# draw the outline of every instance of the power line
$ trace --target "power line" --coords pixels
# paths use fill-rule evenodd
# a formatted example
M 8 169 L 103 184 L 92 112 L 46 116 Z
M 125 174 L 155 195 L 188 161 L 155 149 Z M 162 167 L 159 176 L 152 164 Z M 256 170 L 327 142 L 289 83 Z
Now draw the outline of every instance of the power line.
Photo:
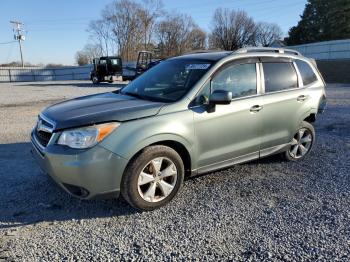
M 30 25 L 46 23 L 52 23 L 65 21 L 67 22 L 78 21 L 76 22 L 83 21 L 89 21 L 97 18 L 91 17 L 82 17 L 78 18 L 76 17 L 74 18 L 64 18 L 46 19 L 32 20 L 26 21 L 26 25 Z
M 18 42 L 16 41 L 8 41 L 10 42 L 6 42 L 0 43 L 0 45 L 8 44 Z
M 48 28 L 32 29 L 28 29 L 27 32 L 37 32 L 54 31 L 74 31 L 79 30 L 77 31 L 82 31 L 86 30 L 86 27 L 82 28 L 78 27 L 80 28 L 64 27 L 60 27 L 58 28 Z
M 260 7 L 254 6 L 258 9 L 245 9 L 245 8 L 244 4 L 240 9 L 236 9 L 233 5 L 231 9 L 238 10 L 243 10 L 247 12 L 249 16 L 249 14 L 254 10 L 254 14 L 268 13 L 269 15 L 273 15 L 274 13 L 274 11 L 278 11 L 282 8 L 287 8 L 296 6 L 305 2 L 305 0 L 301 0 L 291 3 L 287 3 L 277 4 L 271 7 Z M 206 18 L 209 16 L 206 14 L 202 14 L 198 16 L 195 17 L 200 18 Z M 204 13 L 199 10 L 194 10 L 196 11 L 191 11 L 190 14 L 199 13 Z M 280 13 L 284 14 L 286 13 L 281 12 L 277 13 L 280 14 Z M 276 0 L 271 0 L 268 2 L 274 1 Z M 258 3 L 254 3 L 256 4 L 260 4 L 260 2 Z

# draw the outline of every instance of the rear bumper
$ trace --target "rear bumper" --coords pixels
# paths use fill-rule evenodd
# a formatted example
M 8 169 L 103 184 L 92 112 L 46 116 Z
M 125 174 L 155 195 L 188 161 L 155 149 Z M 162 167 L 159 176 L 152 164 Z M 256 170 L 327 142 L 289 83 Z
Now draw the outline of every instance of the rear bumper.
M 320 100 L 318 109 L 318 113 L 323 113 L 325 110 L 327 106 L 327 100 L 325 96 L 323 96 Z
M 55 182 L 67 192 L 76 197 L 84 199 L 89 199 L 99 197 L 118 197 L 120 190 L 120 184 L 123 172 L 127 164 L 127 160 L 98 145 L 88 150 L 73 150 L 62 146 L 50 145 L 45 148 L 40 147 L 34 138 L 32 133 L 31 143 L 32 141 L 32 154 L 43 171 L 51 176 Z

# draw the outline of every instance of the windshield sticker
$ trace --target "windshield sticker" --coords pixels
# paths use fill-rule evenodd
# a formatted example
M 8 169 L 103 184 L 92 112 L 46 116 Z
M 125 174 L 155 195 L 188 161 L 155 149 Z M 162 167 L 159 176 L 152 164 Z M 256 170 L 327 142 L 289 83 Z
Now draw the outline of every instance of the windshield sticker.
M 187 65 L 186 65 L 185 69 L 188 70 L 204 70 L 209 68 L 210 64 L 189 64 Z

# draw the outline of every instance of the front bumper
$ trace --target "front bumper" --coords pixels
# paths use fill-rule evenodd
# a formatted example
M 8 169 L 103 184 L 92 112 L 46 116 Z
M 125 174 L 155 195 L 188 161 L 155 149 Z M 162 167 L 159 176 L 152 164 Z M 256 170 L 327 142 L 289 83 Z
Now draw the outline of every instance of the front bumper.
M 98 145 L 86 150 L 74 150 L 66 147 L 54 145 L 49 145 L 43 149 L 31 133 L 32 153 L 42 170 L 50 175 L 54 180 L 58 184 L 67 192 L 77 197 L 85 199 L 100 197 L 118 197 L 120 190 L 120 184 L 122 175 L 127 164 L 127 160 L 104 148 Z

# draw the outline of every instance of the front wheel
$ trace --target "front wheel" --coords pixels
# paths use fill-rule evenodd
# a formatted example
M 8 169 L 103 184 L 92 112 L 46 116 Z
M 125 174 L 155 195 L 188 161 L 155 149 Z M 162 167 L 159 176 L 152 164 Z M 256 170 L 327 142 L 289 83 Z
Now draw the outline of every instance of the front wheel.
M 168 147 L 160 145 L 152 146 L 146 148 L 130 162 L 125 171 L 122 179 L 121 190 L 122 195 L 129 204 L 140 210 L 153 210 L 166 204 L 173 199 L 181 187 L 184 179 L 184 166 L 181 158 L 176 151 Z
M 297 161 L 302 159 L 310 152 L 315 140 L 315 131 L 313 126 L 309 123 L 305 121 L 303 121 L 300 125 L 291 142 L 289 150 L 284 153 L 285 158 L 290 161 Z

